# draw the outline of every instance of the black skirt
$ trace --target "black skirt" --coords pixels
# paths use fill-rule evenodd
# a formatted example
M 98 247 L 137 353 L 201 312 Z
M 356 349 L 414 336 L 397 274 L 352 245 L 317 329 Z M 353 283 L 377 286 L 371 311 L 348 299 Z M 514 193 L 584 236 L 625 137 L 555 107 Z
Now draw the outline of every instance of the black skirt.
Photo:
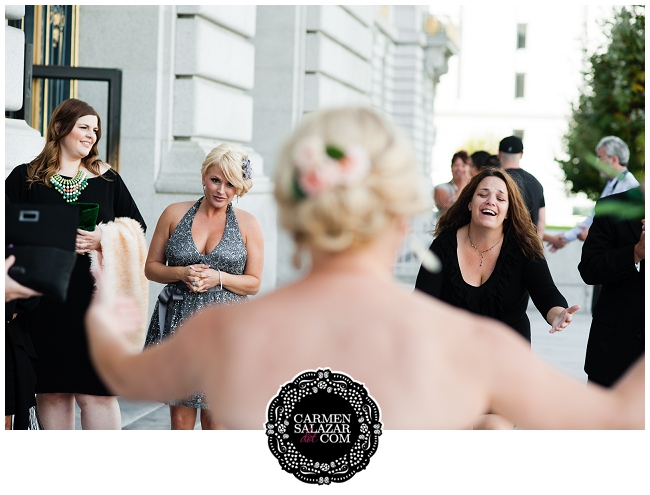
M 31 339 L 24 321 L 24 315 L 20 314 L 5 325 L 5 416 L 14 415 L 14 429 L 27 429 L 29 422 L 29 409 L 36 405 L 35 396 L 36 374 L 34 368 L 36 361 L 36 354 L 32 345 Z

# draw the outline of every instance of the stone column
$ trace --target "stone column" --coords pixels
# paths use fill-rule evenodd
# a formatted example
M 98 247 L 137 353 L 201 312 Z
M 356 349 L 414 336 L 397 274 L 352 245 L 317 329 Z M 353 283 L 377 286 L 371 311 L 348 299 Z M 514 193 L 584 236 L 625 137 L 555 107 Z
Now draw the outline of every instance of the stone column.
M 207 152 L 224 141 L 242 144 L 251 142 L 253 98 L 250 93 L 254 80 L 254 46 L 256 6 L 83 6 L 80 14 L 80 66 L 120 68 L 123 72 L 121 155 L 120 172 L 145 218 L 150 239 L 161 212 L 171 203 L 196 199 L 202 195 L 200 168 Z M 275 283 L 274 267 L 276 222 L 269 178 L 264 175 L 262 156 L 248 148 L 254 171 L 254 187 L 235 205 L 253 213 L 261 223 L 265 241 L 265 264 L 261 291 L 269 290 Z M 152 306 L 160 289 L 159 284 L 152 283 L 149 302 Z
M 19 111 L 23 105 L 25 40 L 24 31 L 7 25 L 9 20 L 19 20 L 23 18 L 26 9 L 22 6 L 5 6 L 5 111 Z M 9 174 L 14 167 L 20 164 L 29 162 L 41 152 L 45 143 L 39 132 L 29 126 L 24 120 L 16 119 L 5 119 L 5 177 Z
M 322 5 L 324 6 L 259 6 L 255 42 L 256 50 L 254 100 L 254 124 L 252 145 L 264 156 L 266 174 L 273 177 L 277 156 L 281 145 L 300 121 L 303 114 L 323 107 L 350 104 L 370 104 L 372 41 L 372 24 L 375 7 Z M 277 282 L 283 284 L 295 279 L 299 274 L 290 264 L 295 247 L 288 234 L 278 231 Z
M 447 60 L 455 52 L 442 26 L 438 23 L 439 30 L 428 34 L 425 30 L 425 20 L 428 28 L 433 19 L 428 14 L 428 6 L 394 6 L 393 14 L 398 32 L 396 43 L 395 95 L 394 114 L 396 122 L 404 127 L 410 135 L 421 169 L 423 183 L 431 193 L 433 188 L 430 180 L 432 151 L 435 140 L 435 129 L 433 124 L 435 87 L 441 75 L 447 71 Z M 396 266 L 396 273 L 403 282 L 413 285 L 420 264 L 409 245 L 405 243 Z M 424 247 L 431 242 L 430 232 L 433 227 L 432 211 L 414 217 L 412 221 L 412 234 Z

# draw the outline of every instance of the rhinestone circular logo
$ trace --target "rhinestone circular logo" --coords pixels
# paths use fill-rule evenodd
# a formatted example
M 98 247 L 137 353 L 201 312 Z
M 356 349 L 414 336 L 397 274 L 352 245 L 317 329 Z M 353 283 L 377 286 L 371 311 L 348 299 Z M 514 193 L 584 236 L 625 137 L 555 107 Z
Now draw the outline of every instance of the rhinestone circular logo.
M 381 411 L 362 383 L 356 382 L 346 374 L 325 369 L 303 372 L 281 387 L 278 394 L 269 402 L 265 427 L 270 450 L 278 460 L 282 468 L 303 482 L 321 485 L 346 481 L 367 466 L 378 445 L 378 437 L 382 434 Z

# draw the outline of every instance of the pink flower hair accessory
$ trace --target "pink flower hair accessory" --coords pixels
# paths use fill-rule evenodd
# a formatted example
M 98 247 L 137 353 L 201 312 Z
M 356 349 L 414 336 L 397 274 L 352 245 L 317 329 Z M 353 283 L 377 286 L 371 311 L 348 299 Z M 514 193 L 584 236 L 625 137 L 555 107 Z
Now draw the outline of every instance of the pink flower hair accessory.
M 331 144 L 325 144 L 323 140 L 314 136 L 309 136 L 298 142 L 294 149 L 293 158 L 297 169 L 294 178 L 294 196 L 298 199 L 316 196 L 327 190 L 337 186 L 346 187 L 360 183 L 369 174 L 371 163 L 367 150 L 362 146 L 354 144 L 342 148 Z

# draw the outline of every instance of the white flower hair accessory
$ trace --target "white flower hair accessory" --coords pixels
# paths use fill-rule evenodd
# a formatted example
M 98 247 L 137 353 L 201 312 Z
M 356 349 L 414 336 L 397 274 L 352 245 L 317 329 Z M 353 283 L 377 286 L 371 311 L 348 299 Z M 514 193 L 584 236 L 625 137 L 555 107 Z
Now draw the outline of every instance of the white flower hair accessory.
M 327 144 L 321 139 L 314 136 L 304 138 L 298 142 L 294 149 L 293 158 L 297 168 L 296 175 L 294 179 L 294 196 L 298 199 L 315 196 L 335 186 L 350 186 L 360 183 L 368 174 L 371 167 L 371 162 L 367 151 L 363 146 L 354 144 L 341 148 L 332 144 Z

